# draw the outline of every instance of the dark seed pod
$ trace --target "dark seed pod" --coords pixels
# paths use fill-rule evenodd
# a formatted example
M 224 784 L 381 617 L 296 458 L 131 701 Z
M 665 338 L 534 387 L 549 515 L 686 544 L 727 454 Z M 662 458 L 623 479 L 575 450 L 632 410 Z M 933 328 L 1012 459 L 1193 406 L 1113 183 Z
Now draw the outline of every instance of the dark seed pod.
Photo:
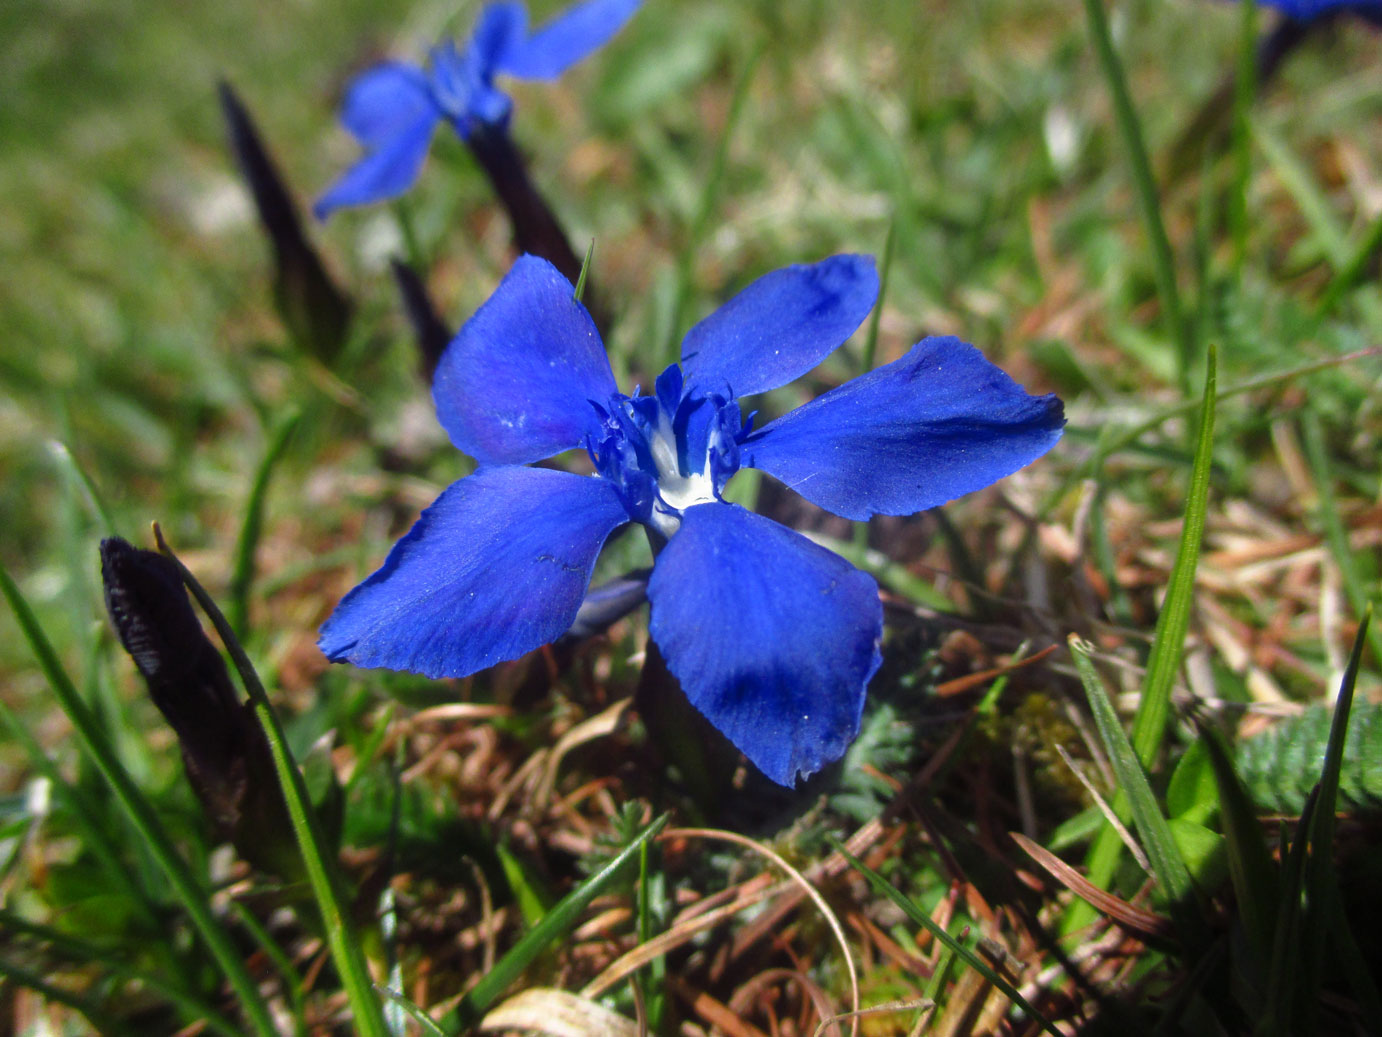
M 220 101 L 228 131 L 230 147 L 253 198 L 260 222 L 273 247 L 275 259 L 274 300 L 281 317 L 295 343 L 321 361 L 330 365 L 345 343 L 351 311 L 350 301 L 335 287 L 317 253 L 304 235 L 293 200 L 247 109 L 227 82 L 218 83 Z
M 291 880 L 300 876 L 301 864 L 265 736 L 248 704 L 240 700 L 221 655 L 206 636 L 194 612 L 174 562 L 158 553 L 140 549 L 119 538 L 108 538 L 100 546 L 106 606 L 118 638 L 144 678 L 154 703 L 177 735 L 189 782 L 222 838 L 230 839 L 243 857 L 258 868 Z

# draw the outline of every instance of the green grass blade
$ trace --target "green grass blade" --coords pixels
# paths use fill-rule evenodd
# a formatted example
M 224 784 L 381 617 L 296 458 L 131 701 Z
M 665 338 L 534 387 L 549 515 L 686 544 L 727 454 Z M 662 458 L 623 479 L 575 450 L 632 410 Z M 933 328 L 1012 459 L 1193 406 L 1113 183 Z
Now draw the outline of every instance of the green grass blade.
M 1345 292 L 1352 288 L 1365 273 L 1382 246 L 1382 214 L 1379 214 L 1369 226 L 1358 246 L 1338 270 L 1321 298 L 1315 316 L 1322 319 L 1330 315 Z
M 112 1037 L 134 1037 L 136 1031 L 109 1014 L 89 999 L 46 981 L 43 977 L 21 966 L 0 959 L 0 976 L 16 986 L 32 989 L 51 1003 L 65 1005 L 81 1013 L 92 1024 L 93 1032 Z
M 676 360 L 683 330 L 682 326 L 691 289 L 692 266 L 715 209 L 728 158 L 729 146 L 746 105 L 750 87 L 765 48 L 761 42 L 755 46 L 735 85 L 724 129 L 719 140 L 692 220 L 678 258 L 670 322 L 667 331 L 669 338 L 663 345 L 662 356 Z
M 879 292 L 870 318 L 861 361 L 861 373 L 867 373 L 873 370 L 876 362 L 877 343 L 882 312 L 887 293 L 895 249 L 897 221 L 895 216 L 890 222 L 884 244 L 879 271 Z
M 1183 391 L 1189 392 L 1190 370 L 1193 360 L 1189 329 L 1183 317 L 1175 273 L 1175 260 L 1161 215 L 1158 193 L 1139 119 L 1132 101 L 1122 64 L 1113 42 L 1102 0 L 1084 0 L 1090 35 L 1110 91 L 1116 121 L 1127 151 L 1142 218 L 1151 246 L 1158 294 L 1175 345 L 1179 384 Z
M 396 1008 L 414 1022 L 419 1028 L 421 1032 L 429 1037 L 447 1037 L 445 1030 L 440 1026 L 416 1004 L 396 991 L 384 987 L 376 986 L 376 992 L 392 1006 Z
M 98 521 L 107 536 L 118 535 L 118 531 L 108 506 L 88 472 L 78 462 L 66 444 L 56 439 L 49 443 L 50 452 L 58 466 L 65 476 L 78 487 L 90 512 Z
M 1286 856 L 1282 876 L 1282 891 L 1266 984 L 1266 1002 L 1255 1031 L 1256 1037 L 1273 1037 L 1292 1033 L 1291 1018 L 1299 985 L 1300 967 L 1300 936 L 1302 925 L 1302 894 L 1308 830 L 1318 804 L 1318 788 L 1308 798 L 1298 824 L 1298 833 Z
M 1261 971 L 1259 980 L 1265 976 L 1271 953 L 1273 936 L 1276 926 L 1275 908 L 1281 896 L 1275 868 L 1252 802 L 1234 768 L 1232 758 L 1219 733 L 1209 728 L 1201 728 L 1200 736 L 1205 746 L 1218 790 L 1222 823 L 1226 840 L 1229 871 L 1250 954 L 1257 956 Z
M 343 906 L 338 874 L 324 848 L 327 843 L 320 830 L 303 775 L 293 759 L 282 726 L 254 669 L 224 615 L 195 577 L 170 549 L 156 525 L 155 534 L 160 550 L 177 564 L 185 584 L 211 621 L 236 666 L 266 736 L 312 892 L 320 912 L 331 956 L 344 986 L 352 1010 L 354 1028 L 367 1037 L 387 1037 L 388 1033 L 379 1000 L 374 991 L 361 948 Z
M 7 600 L 56 697 L 70 719 L 82 747 L 101 773 L 167 879 L 170 887 L 230 983 L 255 1032 L 264 1037 L 273 1037 L 277 1032 L 265 1002 L 220 921 L 212 914 L 207 893 L 195 880 L 152 807 L 121 764 L 61 664 L 35 616 L 5 568 L 0 565 L 0 591 Z
M 1013 986 L 981 958 L 940 926 L 924 911 L 880 875 L 850 853 L 834 836 L 828 838 L 833 848 L 842 855 L 847 862 L 866 879 L 874 890 L 884 896 L 907 915 L 912 922 L 925 928 L 948 950 L 984 977 L 1054 1037 L 1059 1037 L 1060 1031 Z
M 56 794 L 70 810 L 83 845 L 91 851 L 112 878 L 140 909 L 145 920 L 154 923 L 154 928 L 161 928 L 157 911 L 145 890 L 139 885 L 133 872 L 122 859 L 110 835 L 100 822 L 100 811 L 84 793 L 81 787 L 66 780 L 57 766 L 0 696 L 0 720 L 23 749 L 33 770 L 49 781 Z
M 1304 444 L 1317 494 L 1317 514 L 1327 544 L 1342 577 L 1348 599 L 1357 616 L 1362 616 L 1369 606 L 1367 586 L 1376 574 L 1364 571 L 1363 563 L 1352 548 L 1336 499 L 1330 461 L 1318 413 L 1307 409 L 1303 416 Z M 1369 631 L 1369 642 L 1376 662 L 1382 665 L 1382 629 L 1365 624 Z
M 1188 944 L 1195 944 L 1203 934 L 1189 871 L 1173 837 L 1168 821 L 1158 804 L 1145 771 L 1131 742 L 1123 730 L 1106 690 L 1089 657 L 1089 646 L 1072 634 L 1069 645 L 1090 705 L 1092 714 L 1121 791 L 1126 798 L 1134 826 L 1139 835 L 1154 878 L 1168 900 L 1182 938 Z
M 232 899 L 230 905 L 232 913 L 279 973 L 283 988 L 290 1003 L 294 1037 L 304 1037 L 306 1013 L 304 986 L 302 978 L 292 960 L 260 920 L 240 901 Z
M 1336 810 L 1345 743 L 1357 677 L 1372 613 L 1370 607 L 1364 612 L 1341 683 L 1324 758 L 1315 812 L 1304 831 L 1309 850 L 1304 866 L 1304 894 L 1307 907 L 1302 919 L 1301 954 L 1303 979 L 1300 1005 L 1306 1032 L 1315 1031 L 1315 1008 L 1322 985 L 1327 938 L 1332 920 L 1326 906 L 1338 893 L 1338 880 L 1334 865 L 1334 839 L 1336 828 Z M 1371 991 L 1374 1002 L 1377 996 L 1375 988 Z
M 273 470 L 283 455 L 291 438 L 301 419 L 300 411 L 288 415 L 273 432 L 267 449 L 256 472 L 249 496 L 246 502 L 244 516 L 235 551 L 235 563 L 229 587 L 231 625 L 241 637 L 246 636 L 248 631 L 249 598 L 255 574 L 255 553 L 261 536 L 263 513 L 268 486 Z
M 1180 544 L 1162 609 L 1159 615 L 1131 740 L 1142 768 L 1151 769 L 1166 731 L 1171 695 L 1189 623 L 1199 551 L 1208 508 L 1208 496 L 1217 394 L 1216 347 L 1209 345 L 1205 386 L 1200 405 L 1200 420 Z M 1087 860 L 1089 881 L 1106 890 L 1123 850 L 1117 832 L 1106 826 L 1096 839 Z M 1070 907 L 1062 927 L 1067 935 L 1093 920 L 1093 910 L 1081 900 Z M 1121 817 L 1128 802 L 1121 790 L 1113 804 Z
M 1216 407 L 1217 351 L 1212 343 L 1208 350 L 1206 380 L 1200 409 L 1199 428 L 1181 536 L 1165 599 L 1157 624 L 1138 709 L 1133 726 L 1132 743 L 1143 766 L 1150 769 L 1163 739 L 1170 710 L 1171 693 L 1179 667 L 1192 606 L 1195 576 L 1207 513 Z
M 61 931 L 25 920 L 0 907 L 0 931 L 19 935 L 47 944 L 68 961 L 87 962 L 101 965 L 112 975 L 126 981 L 137 982 L 167 1000 L 181 1011 L 183 1018 L 190 1023 L 202 1023 L 208 1028 L 227 1037 L 238 1037 L 243 1031 L 203 1000 L 167 983 L 158 975 L 122 964 L 121 957 L 126 953 L 125 948 L 115 946 L 103 948 L 94 946 Z
M 1249 224 L 1248 207 L 1248 190 L 1251 173 L 1251 134 L 1249 115 L 1256 90 L 1257 54 L 1257 0 L 1240 0 L 1240 29 L 1233 102 L 1233 181 L 1230 193 L 1229 225 L 1233 244 L 1233 268 L 1235 280 L 1239 280 L 1246 254 Z
M 592 238 L 585 253 L 574 290 L 574 299 L 579 302 L 583 299 L 588 274 L 592 261 L 596 239 Z
M 490 972 L 465 995 L 455 1010 L 463 1024 L 470 1025 L 479 1019 L 486 1010 L 548 945 L 571 930 L 586 907 L 612 883 L 626 867 L 639 859 L 644 845 L 657 835 L 667 823 L 669 815 L 663 815 L 652 823 L 612 860 L 561 900 L 498 961 Z
M 1250 125 L 1254 139 L 1273 171 L 1291 196 L 1330 265 L 1336 271 L 1345 269 L 1351 259 L 1345 231 L 1333 211 L 1327 198 L 1304 166 L 1281 138 L 1260 119 L 1252 119 Z

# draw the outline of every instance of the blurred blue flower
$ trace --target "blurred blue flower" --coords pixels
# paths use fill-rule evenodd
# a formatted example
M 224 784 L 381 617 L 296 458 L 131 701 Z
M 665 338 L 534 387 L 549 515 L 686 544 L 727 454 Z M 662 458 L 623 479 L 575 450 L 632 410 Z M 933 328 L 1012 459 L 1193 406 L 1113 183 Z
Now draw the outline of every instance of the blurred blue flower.
M 432 48 L 426 69 L 398 61 L 383 62 L 358 75 L 348 86 L 341 114 L 343 124 L 367 152 L 315 203 L 314 214 L 322 220 L 337 208 L 386 200 L 404 193 L 417 179 L 437 123 L 445 118 L 464 141 L 483 131 L 506 128 L 512 100 L 494 85 L 495 74 L 535 80 L 551 80 L 614 36 L 639 6 L 641 0 L 586 0 L 568 9 L 530 36 L 527 31 L 527 13 L 521 2 L 490 3 L 482 10 L 471 37 L 462 48 L 448 40 Z
M 1299 21 L 1310 21 L 1325 15 L 1350 11 L 1366 18 L 1371 21 L 1382 19 L 1382 0 L 1257 0 L 1259 6 L 1274 8 L 1289 18 Z
M 648 584 L 651 634 L 690 701 L 770 778 L 786 786 L 840 757 L 858 730 L 866 686 L 880 663 L 882 609 L 874 578 L 792 530 L 721 499 L 725 483 L 742 467 L 759 467 L 814 503 L 848 518 L 914 513 L 988 485 L 1043 455 L 1062 435 L 1063 407 L 1054 396 L 1031 396 L 971 346 L 950 337 L 926 338 L 896 361 L 846 383 L 757 430 L 742 419 L 737 399 L 776 389 L 812 369 L 854 332 L 875 303 L 879 283 L 871 258 L 845 255 L 766 274 L 692 329 L 682 343 L 681 360 L 662 373 L 651 396 L 619 394 L 597 330 L 567 281 L 546 261 L 524 255 L 449 346 L 436 372 L 433 393 L 438 415 L 455 445 L 479 461 L 479 471 L 449 486 L 391 552 L 382 567 L 345 597 L 322 629 L 319 645 L 331 660 L 456 678 L 522 655 L 560 636 L 574 620 L 604 541 L 631 519 L 665 539 Z M 528 465 L 583 445 L 599 477 Z

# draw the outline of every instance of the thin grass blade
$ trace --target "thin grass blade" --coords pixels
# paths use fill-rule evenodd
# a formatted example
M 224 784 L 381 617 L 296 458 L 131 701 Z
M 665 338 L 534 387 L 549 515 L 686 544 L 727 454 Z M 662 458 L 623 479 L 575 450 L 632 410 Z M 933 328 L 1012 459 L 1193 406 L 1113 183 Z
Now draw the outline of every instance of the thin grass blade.
M 1207 512 L 1217 394 L 1217 349 L 1211 342 L 1207 355 L 1206 381 L 1200 405 L 1199 427 L 1180 542 L 1154 637 L 1138 709 L 1134 719 L 1131 741 L 1142 768 L 1151 769 L 1163 740 L 1170 711 L 1170 700 L 1190 619 L 1195 576 Z M 1107 889 L 1123 850 L 1116 832 L 1110 827 L 1100 831 L 1087 860 L 1089 880 L 1098 886 Z M 1092 921 L 1092 909 L 1079 901 L 1068 910 L 1062 928 L 1067 935 Z M 1114 809 L 1123 817 L 1128 804 L 1122 789 L 1114 802 Z
M 243 1031 L 204 1000 L 166 982 L 162 977 L 147 970 L 126 966 L 122 960 L 127 951 L 120 947 L 98 947 L 55 929 L 28 921 L 5 909 L 0 909 L 0 930 L 41 942 L 68 961 L 98 964 L 114 976 L 127 982 L 135 982 L 164 998 L 180 1010 L 187 1023 L 199 1023 L 206 1028 L 229 1037 L 238 1037 Z
M 1124 70 L 1113 41 L 1102 0 L 1084 0 L 1088 26 L 1093 44 L 1109 87 L 1116 121 L 1127 152 L 1144 227 L 1150 241 L 1158 295 L 1175 345 L 1179 386 L 1185 392 L 1189 393 L 1192 346 L 1189 328 L 1183 316 L 1175 274 L 1175 260 L 1161 214 L 1158 193 L 1138 115 L 1132 101 Z
M 1345 230 L 1333 212 L 1329 201 L 1310 173 L 1276 132 L 1258 118 L 1250 121 L 1253 138 L 1275 174 L 1295 202 L 1313 237 L 1333 270 L 1338 271 L 1346 268 L 1351 258 Z
M 861 362 L 861 373 L 867 373 L 873 370 L 876 362 L 877 343 L 883 307 L 886 298 L 894 255 L 897 232 L 897 220 L 895 216 L 890 222 L 884 244 L 879 270 L 879 293 L 869 320 Z
M 1132 744 L 1123 730 L 1106 690 L 1089 656 L 1089 647 L 1072 634 L 1070 648 L 1089 701 L 1094 720 L 1120 788 L 1126 796 L 1133 823 L 1141 839 L 1153 877 L 1166 896 L 1182 940 L 1193 946 L 1202 935 L 1202 925 L 1196 909 L 1195 891 L 1187 867 Z
M 236 667 L 267 738 L 305 869 L 321 916 L 333 962 L 339 972 L 351 1006 L 355 1029 L 368 1037 L 387 1037 L 388 1033 L 359 942 L 343 906 L 340 881 L 332 861 L 323 848 L 328 845 L 320 829 L 302 773 L 293 758 L 282 727 L 253 666 L 222 612 L 190 571 L 170 549 L 156 524 L 154 530 L 159 550 L 175 562 L 188 589 L 213 624 Z
M 1303 979 L 1298 1017 L 1311 1033 L 1315 1030 L 1317 1004 L 1324 977 L 1324 961 L 1331 920 L 1328 904 L 1338 897 L 1338 878 L 1334 864 L 1334 839 L 1336 828 L 1336 810 L 1345 742 L 1358 672 L 1372 614 L 1370 605 L 1364 612 L 1342 680 L 1324 758 L 1315 812 L 1303 832 L 1309 843 L 1303 878 L 1306 907 L 1302 920 L 1301 945 Z M 1378 996 L 1373 986 L 1369 992 L 1374 1003 Z
M 1262 977 L 1270 960 L 1272 941 L 1276 926 L 1275 910 L 1280 898 L 1279 883 L 1262 830 L 1251 800 L 1235 770 L 1231 755 L 1217 732 L 1207 728 L 1201 728 L 1200 735 L 1207 752 L 1219 794 L 1221 819 L 1226 840 L 1229 872 L 1250 952 L 1259 956 Z
M 267 1006 L 220 921 L 212 913 L 207 892 L 201 888 L 178 853 L 154 809 L 117 758 L 87 706 L 71 682 L 35 616 L 5 568 L 0 565 L 0 591 L 7 600 L 56 697 L 72 723 L 81 746 L 103 776 L 166 878 L 172 891 L 185 910 L 235 992 L 253 1030 L 262 1037 L 274 1037 L 276 1030 Z
M 1307 409 L 1302 420 L 1304 444 L 1317 495 L 1317 514 L 1328 546 L 1341 575 L 1349 602 L 1360 618 L 1369 607 L 1368 588 L 1376 574 L 1365 569 L 1367 560 L 1360 558 L 1350 544 L 1348 532 L 1341 515 L 1334 489 L 1332 469 L 1318 413 Z M 1369 630 L 1369 642 L 1376 662 L 1382 666 L 1382 627 L 1363 626 Z
M 245 507 L 244 516 L 235 551 L 235 564 L 229 587 L 231 626 L 242 638 L 248 634 L 249 598 L 255 574 L 255 553 L 261 537 L 264 506 L 269 483 L 274 469 L 285 453 L 287 446 L 301 419 L 301 413 L 295 411 L 284 418 L 275 429 L 255 475 Z
M 456 1014 L 464 1025 L 473 1025 L 485 1011 L 550 943 L 569 932 L 587 906 L 598 896 L 629 866 L 640 858 L 643 847 L 665 827 L 669 817 L 664 815 L 654 821 L 612 860 L 556 904 L 537 925 L 524 935 L 514 947 L 501 958 L 484 978 L 466 994 L 457 1007 Z
M 864 876 L 874 890 L 884 896 L 907 915 L 910 920 L 926 929 L 947 949 L 984 977 L 1054 1037 L 1061 1032 L 998 972 L 934 921 L 929 915 L 880 875 L 850 853 L 843 844 L 833 837 L 828 837 L 833 848 L 840 853 L 850 866 Z M 932 992 L 928 987 L 927 996 L 932 996 Z

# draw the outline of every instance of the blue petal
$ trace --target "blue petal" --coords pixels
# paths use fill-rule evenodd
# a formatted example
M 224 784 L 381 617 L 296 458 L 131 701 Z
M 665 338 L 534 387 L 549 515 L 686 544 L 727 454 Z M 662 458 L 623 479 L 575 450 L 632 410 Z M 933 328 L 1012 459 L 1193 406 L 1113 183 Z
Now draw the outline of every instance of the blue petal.
M 907 514 L 930 508 L 990 484 L 1039 458 L 1059 440 L 1064 424 L 1062 403 L 1053 395 L 1032 396 L 973 347 L 952 337 L 925 338 L 897 361 L 848 382 L 775 421 L 748 438 L 741 448 L 741 464 L 765 470 L 812 502 L 849 519 L 864 520 L 874 513 Z
M 1288 17 L 1302 21 L 1308 21 L 1331 12 L 1350 9 L 1367 17 L 1369 12 L 1382 13 L 1382 2 L 1359 2 L 1359 0 L 1261 0 L 1262 5 L 1276 8 Z
M 882 611 L 875 581 L 838 556 L 777 523 L 733 505 L 711 503 L 686 509 L 681 526 L 658 557 L 647 591 L 652 605 L 650 632 L 691 702 L 768 777 L 787 787 L 840 757 L 857 733 L 867 684 L 880 663 Z
M 341 120 L 346 129 L 362 143 L 368 146 L 377 145 L 399 135 L 403 130 L 417 122 L 424 113 L 434 111 L 435 105 L 430 95 L 425 73 L 419 67 L 396 61 L 387 61 L 371 67 L 354 78 L 347 87 L 342 107 Z
M 690 330 L 681 348 L 686 384 L 700 392 L 713 392 L 728 397 L 743 397 L 782 386 L 810 370 L 850 336 L 871 310 L 880 288 L 872 257 L 842 254 L 811 265 L 794 265 L 763 276 Z
M 368 204 L 402 195 L 416 180 L 429 148 L 433 131 L 440 117 L 420 70 L 400 63 L 386 63 L 364 73 L 349 86 L 343 108 L 342 122 L 367 148 L 367 154 L 351 168 L 315 203 L 313 212 L 321 220 L 339 207 Z
M 598 423 L 589 401 L 606 401 L 616 388 L 598 332 L 586 309 L 574 298 L 573 286 L 546 260 L 528 255 L 520 257 L 490 298 L 462 328 L 441 358 L 432 389 L 439 418 L 457 447 L 483 463 L 519 464 L 537 460 L 578 445 Z
M 510 50 L 496 65 L 497 70 L 520 78 L 541 80 L 552 79 L 605 43 L 619 31 L 637 9 L 642 0 L 587 0 L 573 6 L 545 24 L 527 40 Z
M 382 567 L 342 600 L 321 630 L 319 646 L 331 661 L 417 672 L 433 677 L 459 677 L 519 656 L 560 636 L 571 624 L 581 604 L 596 557 L 606 537 L 628 517 L 613 490 L 601 480 L 548 469 L 499 467 L 482 470 L 448 487 L 395 546 Z
M 481 12 L 471 36 L 467 49 L 475 62 L 475 66 L 482 78 L 489 78 L 524 42 L 527 26 L 527 12 L 521 3 L 513 2 L 489 3 Z

